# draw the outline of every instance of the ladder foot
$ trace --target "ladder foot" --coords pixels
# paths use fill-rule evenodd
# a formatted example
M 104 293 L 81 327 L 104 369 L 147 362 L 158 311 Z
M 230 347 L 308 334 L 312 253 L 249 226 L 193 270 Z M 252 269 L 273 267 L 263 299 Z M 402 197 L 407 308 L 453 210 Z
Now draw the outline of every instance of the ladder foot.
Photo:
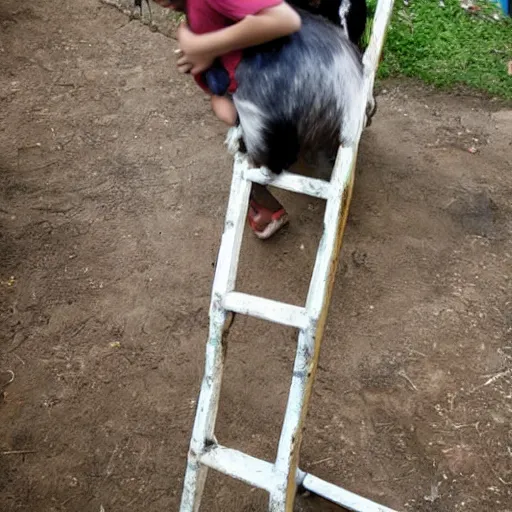
M 370 500 L 330 483 L 320 479 L 310 474 L 304 474 L 301 486 L 308 492 L 314 495 L 321 497 L 330 502 L 339 505 L 352 512 L 396 512 L 385 506 L 376 503 Z
M 180 508 L 180 512 L 199 512 L 200 505 L 207 476 L 208 467 L 200 464 L 198 461 L 189 456 L 186 470 L 181 503 Z

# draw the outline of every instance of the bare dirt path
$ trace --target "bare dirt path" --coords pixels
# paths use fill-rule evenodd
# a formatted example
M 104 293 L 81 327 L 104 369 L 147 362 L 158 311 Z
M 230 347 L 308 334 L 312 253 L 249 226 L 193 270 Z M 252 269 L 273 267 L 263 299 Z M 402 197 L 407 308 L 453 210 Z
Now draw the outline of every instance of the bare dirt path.
M 231 161 L 222 145 L 224 128 L 214 120 L 197 86 L 174 71 L 173 42 L 94 0 L 26 3 L 3 0 L 0 13 L 0 510 L 29 512 L 157 512 L 177 510 L 202 366 L 210 288 L 230 182 Z M 509 512 L 512 508 L 512 216 L 512 111 L 494 102 L 434 93 L 410 84 L 386 83 L 374 124 L 364 135 L 355 192 L 303 449 L 303 468 L 400 510 L 450 512 L 457 510 Z M 294 331 L 240 318 L 232 329 L 230 355 L 219 426 L 220 441 L 259 456 L 273 458 L 289 383 L 295 339 Z M 248 236 L 244 246 L 241 289 L 297 303 L 305 299 L 322 217 L 322 203 L 282 194 L 293 219 L 288 230 L 264 245 Z M 227 479 L 211 474 L 204 509 L 213 512 L 266 510 L 266 496 Z M 306 512 L 337 510 L 322 501 L 299 499 L 296 510 Z

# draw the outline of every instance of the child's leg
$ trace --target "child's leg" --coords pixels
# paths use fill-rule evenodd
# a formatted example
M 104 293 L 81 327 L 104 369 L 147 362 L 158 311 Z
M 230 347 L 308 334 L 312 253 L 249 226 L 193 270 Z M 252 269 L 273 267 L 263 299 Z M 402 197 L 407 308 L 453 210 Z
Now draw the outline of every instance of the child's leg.
M 248 215 L 249 225 L 256 236 L 261 239 L 268 239 L 273 235 L 283 226 L 288 222 L 288 216 L 283 207 L 275 197 L 270 193 L 266 187 L 253 183 L 251 191 L 251 196 Z M 211 100 L 212 108 L 217 117 L 222 121 L 230 126 L 235 126 L 237 119 L 237 113 L 233 103 L 227 96 L 217 96 L 213 95 Z
M 211 102 L 212 108 L 214 112 L 218 118 L 225 123 L 230 126 L 235 126 L 237 119 L 237 114 L 236 109 L 233 102 L 228 97 L 224 96 L 218 96 L 212 95 Z
M 251 229 L 258 238 L 263 239 L 267 239 L 274 235 L 276 232 L 288 222 L 288 214 L 276 198 L 269 192 L 267 188 L 259 184 L 253 183 L 251 191 L 251 196 L 248 215 L 248 219 Z

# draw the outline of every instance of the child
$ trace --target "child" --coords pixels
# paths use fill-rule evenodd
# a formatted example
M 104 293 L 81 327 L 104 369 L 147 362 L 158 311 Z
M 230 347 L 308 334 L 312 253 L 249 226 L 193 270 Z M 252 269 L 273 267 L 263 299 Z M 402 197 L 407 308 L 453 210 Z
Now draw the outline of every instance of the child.
M 177 66 L 180 72 L 192 74 L 197 82 L 205 91 L 210 93 L 212 109 L 218 118 L 230 126 L 235 126 L 237 119 L 237 115 L 235 107 L 229 96 L 236 91 L 237 84 L 235 77 L 236 68 L 241 60 L 243 49 L 262 44 L 291 34 L 299 30 L 301 25 L 300 15 L 282 0 L 154 0 L 159 4 L 186 13 L 190 29 L 185 23 L 180 26 L 177 33 L 179 45 Z M 260 238 L 265 239 L 270 237 L 287 222 L 287 215 L 284 209 L 265 187 L 253 184 L 248 219 L 253 232 Z

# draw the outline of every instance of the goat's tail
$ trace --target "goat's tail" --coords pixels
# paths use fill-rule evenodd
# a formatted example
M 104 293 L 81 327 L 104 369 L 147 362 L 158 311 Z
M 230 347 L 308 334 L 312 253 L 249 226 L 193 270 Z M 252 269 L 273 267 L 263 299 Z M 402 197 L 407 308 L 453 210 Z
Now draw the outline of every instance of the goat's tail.
M 287 121 L 274 120 L 266 127 L 264 139 L 264 144 L 267 149 L 266 154 L 267 161 L 261 163 L 274 173 L 278 174 L 292 166 L 298 160 L 300 149 L 300 143 L 297 124 Z
M 264 166 L 276 174 L 288 169 L 297 160 L 300 150 L 300 142 L 297 124 L 271 114 L 265 115 L 255 103 L 248 99 L 240 100 L 235 95 L 235 103 L 239 116 L 242 133 L 243 142 L 248 155 L 256 166 Z

